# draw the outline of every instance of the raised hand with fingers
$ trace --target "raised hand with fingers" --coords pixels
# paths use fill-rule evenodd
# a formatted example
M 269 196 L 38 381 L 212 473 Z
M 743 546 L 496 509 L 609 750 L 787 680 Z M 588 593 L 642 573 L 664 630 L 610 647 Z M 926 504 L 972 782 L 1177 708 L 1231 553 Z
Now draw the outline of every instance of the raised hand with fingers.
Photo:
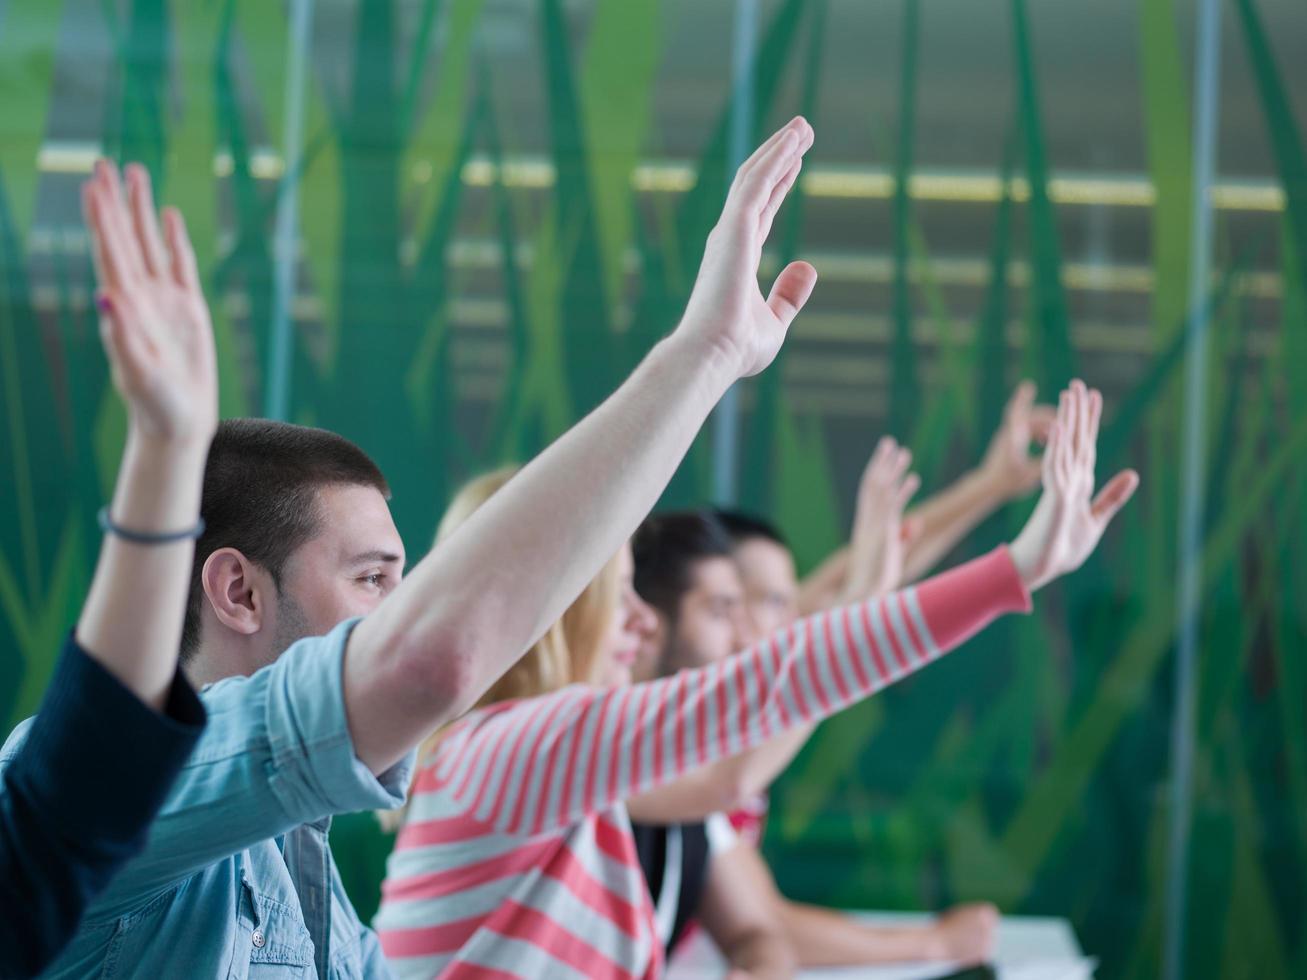
M 156 217 L 148 172 L 138 164 L 127 166 L 125 193 L 115 166 L 102 159 L 83 189 L 84 214 L 91 231 L 97 278 L 102 337 L 111 365 L 115 386 L 126 400 L 132 425 L 144 437 L 173 442 L 208 443 L 217 424 L 217 382 L 212 327 L 200 284 L 194 254 L 180 213 L 171 208 L 164 209 L 162 234 Z
M 839 600 L 842 605 L 883 595 L 899 586 L 903 577 L 906 546 L 904 510 L 920 486 L 919 476 L 908 471 L 912 457 L 911 452 L 889 437 L 883 437 L 864 471 L 859 487 L 856 511 L 844 589 Z
M 1094 497 L 1096 444 L 1102 407 L 1102 395 L 1077 379 L 1062 394 L 1042 462 L 1043 492 L 1029 520 L 1009 549 L 1024 584 L 1032 592 L 1058 577 L 1078 568 L 1094 549 L 1112 518 L 1130 499 L 1138 485 L 1140 476 L 1131 469 L 1118 474 Z
M 813 130 L 802 117 L 796 117 L 764 143 L 736 172 L 720 219 L 710 234 L 686 313 L 679 330 L 701 340 L 708 350 L 724 357 L 740 378 L 758 373 L 774 360 L 790 324 L 812 292 L 818 274 L 806 262 L 792 262 L 777 277 L 767 298 L 760 293 L 757 277 L 763 248 L 776 214 L 801 170 L 803 157 L 814 141 Z
M 1051 406 L 1035 404 L 1036 388 L 1031 381 L 1023 381 L 1017 387 L 1006 406 L 1002 423 L 992 438 L 981 465 L 981 473 L 991 484 L 995 493 L 1006 500 L 1022 496 L 1035 489 L 1040 483 L 1042 468 L 1040 456 L 1031 454 L 1031 445 L 1045 445 L 1056 412 Z

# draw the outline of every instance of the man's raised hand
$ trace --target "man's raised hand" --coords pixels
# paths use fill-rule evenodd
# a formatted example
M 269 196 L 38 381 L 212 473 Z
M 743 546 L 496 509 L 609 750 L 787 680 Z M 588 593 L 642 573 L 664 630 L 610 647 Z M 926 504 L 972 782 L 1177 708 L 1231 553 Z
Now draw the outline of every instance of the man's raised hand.
M 806 302 L 816 282 L 817 272 L 806 262 L 792 262 L 777 277 L 767 298 L 762 295 L 757 278 L 763 248 L 776 214 L 801 170 L 803 157 L 814 141 L 813 128 L 801 117 L 796 117 L 764 143 L 737 171 L 720 218 L 708 239 L 698 275 L 679 332 L 703 343 L 706 351 L 723 357 L 739 378 L 761 372 L 775 357 L 796 314 Z
M 1032 445 L 1045 445 L 1056 411 L 1050 406 L 1035 403 L 1036 387 L 1031 381 L 1023 381 L 1018 386 L 1005 407 L 1002 423 L 991 439 L 981 466 L 981 472 L 1003 501 L 1025 496 L 1039 486 L 1042 469 L 1040 456 L 1031 454 Z
M 887 435 L 881 439 L 862 476 L 859 487 L 844 590 L 840 602 L 846 604 L 881 596 L 900 586 L 903 580 L 906 545 L 904 510 L 920 486 L 920 478 L 909 470 L 913 454 Z

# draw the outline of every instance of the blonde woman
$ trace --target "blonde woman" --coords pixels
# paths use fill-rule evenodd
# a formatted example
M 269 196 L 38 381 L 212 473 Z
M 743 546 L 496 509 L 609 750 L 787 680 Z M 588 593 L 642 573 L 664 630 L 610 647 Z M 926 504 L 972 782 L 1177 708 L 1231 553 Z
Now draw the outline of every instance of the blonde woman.
M 567 686 L 480 706 L 446 729 L 429 748 L 415 778 L 408 816 L 389 862 L 377 927 L 387 957 L 400 977 L 513 976 L 643 977 L 660 975 L 664 964 L 653 911 L 634 848 L 625 800 L 672 783 L 694 770 L 761 746 L 781 734 L 820 720 L 920 669 L 1007 612 L 1029 611 L 1031 592 L 1081 565 L 1139 481 L 1133 473 L 1121 473 L 1092 501 L 1094 457 L 1101 397 L 1076 381 L 1062 398 L 1043 464 L 1044 493 L 1029 522 L 1011 545 L 898 593 L 804 619 L 775 636 L 721 663 L 632 686 L 598 687 L 596 677 L 566 676 Z M 624 614 L 612 627 L 614 658 L 626 642 L 634 653 L 648 613 L 629 585 L 630 555 L 625 546 L 616 558 Z M 527 657 L 553 657 L 542 644 Z

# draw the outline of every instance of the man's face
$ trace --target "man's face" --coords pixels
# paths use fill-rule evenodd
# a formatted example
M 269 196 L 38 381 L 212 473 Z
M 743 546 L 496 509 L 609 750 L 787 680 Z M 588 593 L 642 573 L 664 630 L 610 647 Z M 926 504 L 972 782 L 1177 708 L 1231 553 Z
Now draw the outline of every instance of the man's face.
M 745 592 L 735 562 L 727 557 L 712 557 L 695 562 L 690 571 L 690 587 L 681 597 L 674 622 L 667 622 L 660 616 L 665 638 L 661 673 L 668 674 L 684 668 L 697 668 L 714 663 L 746 648 L 754 637 L 745 605 Z
M 291 643 L 306 636 L 324 635 L 343 620 L 369 613 L 401 582 L 404 566 L 404 548 L 383 495 L 372 487 L 357 485 L 334 485 L 318 491 L 319 533 L 291 554 L 283 569 L 272 634 L 271 658 L 276 659 Z
M 758 637 L 768 637 L 790 626 L 797 617 L 798 582 L 792 557 L 787 548 L 765 539 L 752 537 L 736 547 L 735 557 L 745 592 L 747 609 Z

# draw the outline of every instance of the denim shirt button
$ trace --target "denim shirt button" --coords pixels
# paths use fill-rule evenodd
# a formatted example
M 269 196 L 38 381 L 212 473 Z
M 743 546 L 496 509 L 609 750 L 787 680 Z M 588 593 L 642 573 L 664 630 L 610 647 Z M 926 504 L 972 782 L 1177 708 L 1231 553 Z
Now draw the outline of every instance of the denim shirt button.
M 252 935 L 252 942 L 255 948 L 262 948 L 265 944 L 265 937 L 261 930 L 255 930 Z

